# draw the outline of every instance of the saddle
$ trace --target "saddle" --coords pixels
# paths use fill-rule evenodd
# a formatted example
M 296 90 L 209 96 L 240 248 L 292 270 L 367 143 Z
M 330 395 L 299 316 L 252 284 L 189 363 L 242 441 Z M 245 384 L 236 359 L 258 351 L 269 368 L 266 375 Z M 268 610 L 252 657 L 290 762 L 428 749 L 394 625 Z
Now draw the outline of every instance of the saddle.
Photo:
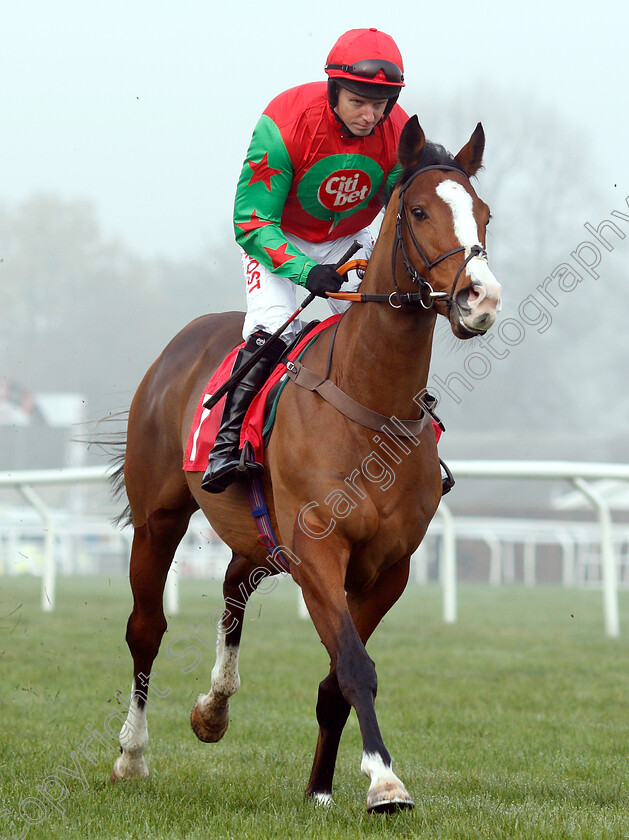
M 293 342 L 288 346 L 265 384 L 252 402 L 245 416 L 241 433 L 240 448 L 246 450 L 246 458 L 263 464 L 265 441 L 269 437 L 275 415 L 275 407 L 281 391 L 281 381 L 287 375 L 286 362 L 302 355 L 319 334 L 340 319 L 341 315 L 334 315 L 322 322 L 312 321 L 303 328 Z M 242 347 L 243 343 L 232 349 L 210 379 L 197 406 L 187 442 L 183 466 L 184 471 L 204 472 L 219 429 L 225 400 L 224 396 L 212 409 L 205 408 L 204 403 L 231 375 L 238 350 Z M 270 419 L 269 431 L 264 431 Z

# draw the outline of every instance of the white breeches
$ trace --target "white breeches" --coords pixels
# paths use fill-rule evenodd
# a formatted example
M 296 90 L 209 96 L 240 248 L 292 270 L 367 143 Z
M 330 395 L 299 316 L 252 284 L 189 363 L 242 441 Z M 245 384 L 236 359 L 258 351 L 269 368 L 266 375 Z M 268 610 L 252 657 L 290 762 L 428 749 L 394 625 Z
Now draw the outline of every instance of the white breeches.
M 275 275 L 243 251 L 242 259 L 246 282 L 247 311 L 243 329 L 243 339 L 247 340 L 251 334 L 258 329 L 262 329 L 269 333 L 275 332 L 293 313 L 297 307 L 296 291 L 299 287 L 288 279 Z M 302 252 L 319 263 L 336 264 L 343 256 L 354 241 L 358 241 L 362 247 L 353 258 L 369 259 L 375 243 L 370 229 L 366 228 L 356 234 L 327 242 L 319 243 L 308 242 L 297 237 L 286 234 L 286 238 Z M 289 342 L 297 335 L 302 325 L 298 317 L 290 325 L 283 334 L 284 341 Z M 328 304 L 334 313 L 343 312 L 351 303 L 328 298 Z M 342 291 L 355 292 L 361 282 L 354 273 L 342 287 Z

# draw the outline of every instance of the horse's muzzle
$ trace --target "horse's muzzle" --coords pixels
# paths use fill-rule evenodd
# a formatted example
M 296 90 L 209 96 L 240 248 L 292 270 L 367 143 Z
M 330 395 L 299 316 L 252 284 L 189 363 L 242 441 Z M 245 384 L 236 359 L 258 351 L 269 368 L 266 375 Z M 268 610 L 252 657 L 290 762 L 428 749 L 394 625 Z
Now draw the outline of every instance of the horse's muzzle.
M 468 337 L 484 333 L 492 326 L 501 307 L 501 287 L 489 270 L 486 262 L 482 261 L 480 266 L 483 277 L 476 276 L 470 284 L 458 290 L 455 294 L 453 300 L 453 314 L 462 332 Z

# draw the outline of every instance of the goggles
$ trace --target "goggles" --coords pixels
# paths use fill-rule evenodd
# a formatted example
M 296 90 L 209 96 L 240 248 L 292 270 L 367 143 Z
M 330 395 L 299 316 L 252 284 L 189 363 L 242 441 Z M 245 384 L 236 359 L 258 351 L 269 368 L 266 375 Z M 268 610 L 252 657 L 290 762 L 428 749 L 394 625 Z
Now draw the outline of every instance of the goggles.
M 404 78 L 402 70 L 394 63 L 389 61 L 377 59 L 366 59 L 355 62 L 351 65 L 343 64 L 327 64 L 324 70 L 338 70 L 352 75 L 370 79 L 374 79 L 381 70 L 387 81 L 391 83 L 399 84 L 403 82 Z

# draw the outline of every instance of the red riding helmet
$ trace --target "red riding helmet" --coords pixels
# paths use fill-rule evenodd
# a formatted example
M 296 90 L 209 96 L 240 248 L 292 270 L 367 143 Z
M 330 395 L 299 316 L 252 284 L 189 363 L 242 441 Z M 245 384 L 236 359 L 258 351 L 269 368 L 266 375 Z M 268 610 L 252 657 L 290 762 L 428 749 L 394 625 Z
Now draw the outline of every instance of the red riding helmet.
M 328 55 L 325 71 L 329 78 L 357 95 L 373 98 L 397 99 L 404 82 L 402 56 L 392 37 L 374 28 L 349 30 L 339 38 Z

